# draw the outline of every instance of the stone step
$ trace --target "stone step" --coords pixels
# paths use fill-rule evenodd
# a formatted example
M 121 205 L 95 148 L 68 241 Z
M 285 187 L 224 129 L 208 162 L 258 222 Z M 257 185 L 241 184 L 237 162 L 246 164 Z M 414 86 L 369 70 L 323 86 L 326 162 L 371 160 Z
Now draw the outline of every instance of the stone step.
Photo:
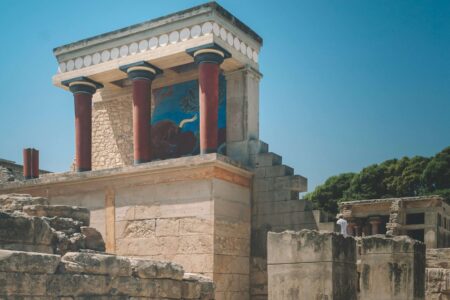
M 255 203 L 252 208 L 252 215 L 263 215 L 276 214 L 287 213 L 292 212 L 305 211 L 306 205 L 310 202 L 305 200 L 289 200 L 285 201 L 278 201 Z
M 279 155 L 272 152 L 269 152 L 265 153 L 261 153 L 257 155 L 256 155 L 254 163 L 256 168 L 260 167 L 264 167 L 277 165 L 281 165 L 282 163 L 282 157 Z
M 278 177 L 274 178 L 274 184 L 273 188 L 276 190 L 289 190 L 297 192 L 306 192 L 307 190 L 307 178 L 304 177 L 299 175 L 294 175 L 290 176 L 286 176 Z
M 266 143 L 260 140 L 250 140 L 248 144 L 249 150 L 249 154 L 252 155 L 257 155 L 263 153 L 267 153 L 269 149 L 269 145 Z
M 276 177 L 294 175 L 294 169 L 291 167 L 284 165 L 275 165 L 277 166 L 261 167 L 256 168 L 255 173 L 255 177 L 259 178 L 270 177 Z
M 255 203 L 270 202 L 282 201 L 297 200 L 299 199 L 299 193 L 294 191 L 287 190 L 273 191 L 275 190 L 265 191 L 257 191 L 255 190 L 253 199 Z

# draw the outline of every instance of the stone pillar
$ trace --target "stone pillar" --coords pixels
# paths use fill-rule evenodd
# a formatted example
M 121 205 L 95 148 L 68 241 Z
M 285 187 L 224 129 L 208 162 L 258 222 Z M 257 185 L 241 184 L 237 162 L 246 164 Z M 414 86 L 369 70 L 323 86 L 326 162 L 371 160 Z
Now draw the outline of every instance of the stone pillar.
M 424 299 L 425 281 L 425 245 L 421 242 L 412 239 L 406 236 L 387 237 L 379 235 L 362 238 L 361 243 L 360 267 L 361 271 L 360 286 L 360 298 L 366 300 L 377 300 L 381 299 L 388 300 L 400 299 L 405 300 L 415 300 Z
M 268 300 L 280 300 L 340 299 L 353 300 L 357 299 L 356 243 L 353 238 L 334 233 L 321 233 L 309 230 L 303 230 L 299 232 L 287 231 L 280 233 L 268 232 Z
M 217 152 L 218 140 L 218 100 L 220 64 L 227 58 L 231 57 L 230 53 L 216 44 L 209 44 L 203 46 L 187 49 L 187 53 L 193 56 L 194 62 L 198 65 L 199 77 L 199 101 L 200 123 L 200 153 L 203 154 Z
M 371 234 L 374 235 L 379 234 L 380 232 L 379 227 L 381 223 L 381 219 L 378 217 L 371 217 L 370 219 L 369 217 L 369 222 L 371 225 Z
M 144 61 L 121 66 L 120 69 L 128 74 L 128 78 L 132 81 L 133 89 L 133 132 L 134 154 L 134 163 L 137 164 L 143 163 L 151 161 L 152 156 L 151 145 L 151 84 L 156 75 L 162 73 L 162 71 L 156 67 Z
M 92 169 L 91 159 L 92 145 L 92 97 L 96 90 L 103 87 L 103 85 L 86 77 L 79 77 L 64 81 L 63 80 L 62 84 L 69 87 L 74 96 L 75 116 L 75 143 L 76 169 L 78 172 L 89 171 Z

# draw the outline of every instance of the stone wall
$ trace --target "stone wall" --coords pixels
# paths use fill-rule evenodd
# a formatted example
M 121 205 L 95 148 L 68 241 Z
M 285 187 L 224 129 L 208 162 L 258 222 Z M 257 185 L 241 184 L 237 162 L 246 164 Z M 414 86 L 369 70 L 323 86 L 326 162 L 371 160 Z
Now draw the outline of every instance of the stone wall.
M 428 249 L 426 255 L 426 300 L 439 300 L 450 299 L 450 248 L 442 248 L 438 249 Z
M 299 175 L 294 175 L 294 170 L 290 167 L 282 164 L 282 157 L 269 151 L 267 144 L 261 141 L 254 141 L 250 143 L 250 161 L 254 169 L 255 174 L 253 187 L 252 204 L 252 237 L 250 269 L 250 290 L 251 298 L 257 300 L 267 299 L 267 286 L 268 282 L 267 273 L 267 235 L 268 231 L 279 232 L 286 230 L 317 229 L 317 224 L 310 203 L 304 200 L 299 200 L 299 192 L 304 192 L 307 188 L 307 179 Z
M 405 236 L 386 237 L 382 235 L 376 235 L 361 238 L 360 271 L 360 293 L 361 299 L 370 300 L 387 299 L 396 299 L 409 300 L 424 299 L 425 291 L 425 244 Z
M 217 286 L 216 299 L 248 299 L 249 295 L 250 219 L 251 173 L 235 165 L 225 157 L 213 154 L 173 159 L 114 169 L 91 171 L 93 172 L 56 174 L 30 182 L 14 183 L 0 186 L 0 191 L 17 192 L 26 192 L 36 196 L 46 196 L 50 204 L 70 206 L 74 205 L 87 207 L 90 211 L 90 226 L 98 230 L 105 238 L 107 252 L 144 259 L 167 260 L 179 263 L 187 272 L 203 274 L 213 279 Z
M 62 299 L 66 300 L 97 299 L 155 299 L 214 299 L 214 290 L 212 282 L 208 279 L 194 274 L 185 274 L 181 266 L 173 263 L 131 259 L 126 257 L 95 253 L 68 252 L 63 256 L 31 252 L 0 250 L 0 299 Z
M 18 164 L 12 161 L 7 160 L 3 159 L 0 158 L 0 183 L 25 180 L 23 173 L 23 165 Z M 43 170 L 39 170 L 39 175 L 50 173 L 50 172 Z
M 129 165 L 133 164 L 133 142 L 132 119 L 132 105 L 131 90 L 129 87 L 111 96 L 106 92 L 100 91 L 94 95 L 94 99 L 92 115 L 92 166 L 93 170 L 123 166 Z
M 280 233 L 268 232 L 268 291 L 269 299 L 276 300 L 307 300 L 314 299 L 357 300 L 356 246 L 355 241 L 351 236 L 346 238 L 335 233 L 321 233 L 309 230 L 303 230 L 299 232 L 287 231 Z

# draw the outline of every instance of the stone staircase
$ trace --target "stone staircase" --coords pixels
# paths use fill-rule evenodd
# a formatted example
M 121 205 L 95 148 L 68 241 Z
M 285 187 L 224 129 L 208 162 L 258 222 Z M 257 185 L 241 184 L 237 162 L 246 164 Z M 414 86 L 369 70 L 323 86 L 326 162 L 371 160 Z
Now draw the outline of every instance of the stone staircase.
M 270 152 L 268 144 L 261 141 L 254 141 L 249 148 L 250 157 L 249 164 L 254 170 L 255 175 L 253 185 L 252 208 L 251 258 L 250 267 L 250 294 L 252 300 L 263 300 L 267 299 L 267 235 L 268 231 L 281 232 L 285 230 L 318 229 L 310 201 L 299 200 L 299 193 L 307 191 L 307 179 L 301 175 L 296 175 L 293 168 L 282 163 L 282 157 L 276 153 Z

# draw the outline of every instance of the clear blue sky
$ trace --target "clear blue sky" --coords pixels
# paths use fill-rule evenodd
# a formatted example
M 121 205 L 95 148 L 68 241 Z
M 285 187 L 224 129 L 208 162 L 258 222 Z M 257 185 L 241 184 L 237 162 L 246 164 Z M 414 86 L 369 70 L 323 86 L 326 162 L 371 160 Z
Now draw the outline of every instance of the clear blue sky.
M 261 81 L 260 114 L 260 138 L 269 143 L 271 150 L 282 155 L 285 163 L 294 166 L 297 173 L 309 178 L 310 190 L 330 176 L 343 172 L 356 171 L 367 165 L 391 158 L 416 155 L 431 156 L 450 144 L 450 1 L 298 1 L 241 1 L 230 0 L 218 2 L 251 27 L 265 39 L 260 56 L 260 66 L 265 78 Z M 21 149 L 30 146 L 40 149 L 41 167 L 54 171 L 65 171 L 72 162 L 74 150 L 74 119 L 72 95 L 51 85 L 51 77 L 58 67 L 51 51 L 54 47 L 157 17 L 205 2 L 184 0 L 174 1 L 161 0 L 143 1 L 36 1 L 0 0 L 0 24 L 2 41 L 0 49 L 0 83 L 2 89 L 0 99 L 0 157 L 21 162 Z

